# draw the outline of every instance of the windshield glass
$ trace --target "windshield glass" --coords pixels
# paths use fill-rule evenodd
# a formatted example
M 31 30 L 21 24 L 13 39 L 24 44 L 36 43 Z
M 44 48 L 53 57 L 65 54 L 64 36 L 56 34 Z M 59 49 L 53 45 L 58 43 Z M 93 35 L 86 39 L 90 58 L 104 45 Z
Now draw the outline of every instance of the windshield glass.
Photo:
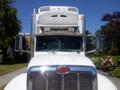
M 78 51 L 82 49 L 82 37 L 80 36 L 37 36 L 36 39 L 36 51 L 52 50 L 66 51 L 71 50 L 69 51 L 74 50 L 78 50 Z

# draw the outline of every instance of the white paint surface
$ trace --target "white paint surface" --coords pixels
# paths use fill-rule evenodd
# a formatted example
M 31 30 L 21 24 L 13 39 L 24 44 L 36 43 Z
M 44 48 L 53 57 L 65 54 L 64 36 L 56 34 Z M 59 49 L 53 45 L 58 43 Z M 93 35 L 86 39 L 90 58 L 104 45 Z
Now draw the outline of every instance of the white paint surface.
M 36 52 L 35 55 L 31 60 L 29 64 L 28 68 L 34 66 L 39 66 L 44 65 L 42 66 L 49 65 L 78 65 L 87 66 L 91 66 L 95 67 L 91 60 L 81 53 L 82 54 L 75 52 Z

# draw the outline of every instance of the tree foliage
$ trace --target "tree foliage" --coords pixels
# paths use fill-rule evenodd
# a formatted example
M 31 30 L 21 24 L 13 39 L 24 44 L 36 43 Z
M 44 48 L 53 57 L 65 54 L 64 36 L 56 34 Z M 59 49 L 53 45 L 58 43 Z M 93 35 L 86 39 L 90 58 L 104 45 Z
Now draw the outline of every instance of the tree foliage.
M 13 0 L 0 0 L 0 49 L 7 48 L 10 44 L 12 41 L 13 37 L 17 34 L 18 34 L 19 30 L 20 32 L 21 27 L 21 23 L 19 19 L 17 17 L 17 12 L 16 8 L 12 6 Z
M 103 37 L 104 35 L 104 48 L 107 52 L 108 50 L 110 54 L 119 54 L 120 52 L 120 12 L 112 12 L 114 13 L 110 14 L 109 13 L 104 15 L 102 18 L 102 21 L 106 22 L 105 23 L 105 25 L 100 28 L 102 29 L 96 32 L 102 35 Z

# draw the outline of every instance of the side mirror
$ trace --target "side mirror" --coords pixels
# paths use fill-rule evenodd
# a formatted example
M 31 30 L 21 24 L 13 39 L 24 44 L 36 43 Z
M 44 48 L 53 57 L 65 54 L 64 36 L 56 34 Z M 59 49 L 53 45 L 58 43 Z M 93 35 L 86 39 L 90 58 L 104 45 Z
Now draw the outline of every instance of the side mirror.
M 98 51 L 96 52 L 102 51 L 102 44 L 103 42 L 101 37 L 100 36 L 92 35 L 87 35 L 86 38 L 86 53 L 90 53 L 94 52 Z
M 22 49 L 22 35 L 17 35 L 15 38 L 15 51 L 23 50 Z
M 102 51 L 103 49 L 103 38 L 100 36 L 96 36 L 96 50 L 98 51 Z
M 32 36 L 23 34 L 19 34 L 21 35 L 17 35 L 15 38 L 15 51 L 24 52 L 33 53 L 33 52 L 34 46 L 33 48 L 34 45 L 32 44 L 34 44 L 33 41 Z

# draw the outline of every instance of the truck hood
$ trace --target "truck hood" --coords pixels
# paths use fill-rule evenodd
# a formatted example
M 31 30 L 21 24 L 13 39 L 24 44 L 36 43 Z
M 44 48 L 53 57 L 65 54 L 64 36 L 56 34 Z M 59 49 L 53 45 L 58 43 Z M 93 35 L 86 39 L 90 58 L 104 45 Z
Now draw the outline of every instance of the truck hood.
M 55 65 L 76 65 L 87 66 L 91 66 L 95 67 L 91 60 L 83 54 L 73 52 L 73 53 L 58 52 L 56 53 L 36 53 L 35 55 L 31 60 L 28 66 L 28 68 L 34 66 L 40 66 Z

